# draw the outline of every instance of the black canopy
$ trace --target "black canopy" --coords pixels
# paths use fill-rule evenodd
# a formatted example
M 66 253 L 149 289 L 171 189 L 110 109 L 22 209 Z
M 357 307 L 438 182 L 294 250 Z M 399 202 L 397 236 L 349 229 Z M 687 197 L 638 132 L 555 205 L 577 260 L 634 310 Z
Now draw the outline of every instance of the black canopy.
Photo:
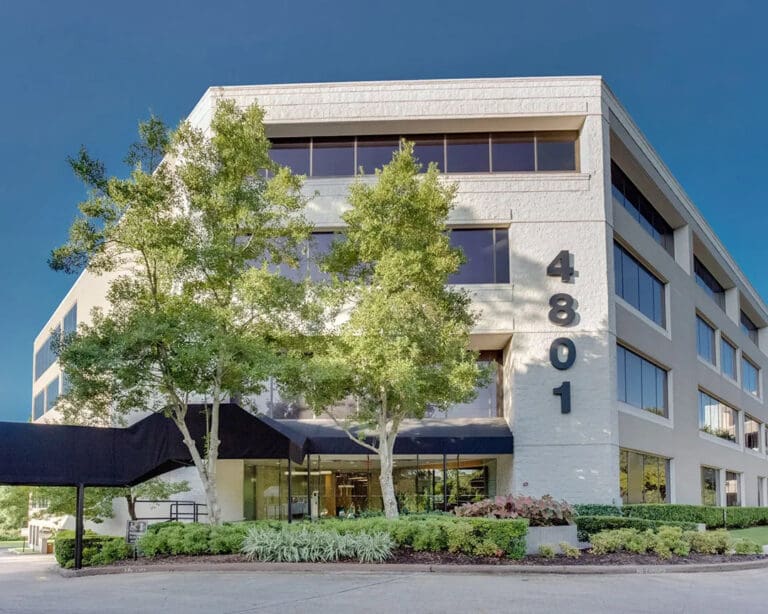
M 81 484 L 89 486 L 130 486 L 192 462 L 191 457 L 176 426 L 165 416 L 154 414 L 127 428 L 108 428 L 0 422 L 0 484 L 63 486 Z M 221 408 L 219 457 L 223 459 L 290 459 L 301 463 L 306 454 L 367 454 L 368 450 L 348 437 L 342 429 L 327 420 L 279 421 L 264 416 L 251 414 L 234 404 L 224 404 Z M 402 425 L 395 444 L 395 454 L 512 454 L 513 436 L 503 418 L 465 421 L 429 420 L 407 422 Z M 188 429 L 200 448 L 206 432 L 206 418 L 203 405 L 190 405 L 187 417 Z

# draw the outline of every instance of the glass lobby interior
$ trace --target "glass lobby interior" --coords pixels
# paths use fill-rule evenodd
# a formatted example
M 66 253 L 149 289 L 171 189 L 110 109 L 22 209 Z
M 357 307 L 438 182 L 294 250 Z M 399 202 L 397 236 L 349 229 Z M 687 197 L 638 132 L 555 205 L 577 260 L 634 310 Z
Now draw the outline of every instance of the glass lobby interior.
M 247 460 L 245 464 L 244 497 L 244 519 L 298 520 L 331 517 L 348 517 L 383 510 L 379 478 L 379 459 L 373 454 L 341 457 L 307 456 L 302 464 L 281 460 Z M 410 513 L 452 509 L 458 505 L 496 495 L 496 459 L 469 455 L 430 455 L 426 456 L 395 456 L 393 474 L 396 495 L 401 512 Z

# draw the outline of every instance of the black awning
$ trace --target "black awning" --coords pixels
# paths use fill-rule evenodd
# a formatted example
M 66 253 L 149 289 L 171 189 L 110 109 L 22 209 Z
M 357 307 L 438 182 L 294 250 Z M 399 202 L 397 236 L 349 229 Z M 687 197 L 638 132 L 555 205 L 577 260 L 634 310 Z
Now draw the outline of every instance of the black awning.
M 402 424 L 395 442 L 394 454 L 424 455 L 431 454 L 484 454 L 493 455 L 513 453 L 513 435 L 504 419 L 455 420 L 426 419 L 419 421 L 407 421 Z M 283 430 L 293 432 L 295 437 L 304 437 L 307 442 L 306 452 L 313 454 L 335 454 L 346 455 L 371 453 L 367 448 L 352 440 L 343 429 L 332 421 L 323 419 L 315 420 L 292 420 L 280 421 Z M 374 438 L 366 437 L 364 441 L 375 443 Z
M 64 486 L 82 484 L 89 486 L 130 486 L 182 466 L 191 465 L 191 457 L 176 426 L 164 415 L 154 414 L 127 428 L 108 428 L 0 422 L 0 484 Z M 328 420 L 278 420 L 251 414 L 234 404 L 221 405 L 219 458 L 224 459 L 289 459 L 301 463 L 307 454 L 357 455 L 370 453 L 368 449 L 349 438 L 343 430 Z M 482 420 L 428 420 L 407 422 L 402 425 L 395 444 L 395 454 L 512 454 L 514 437 L 503 418 Z M 201 452 L 206 430 L 205 405 L 190 405 L 186 423 Z

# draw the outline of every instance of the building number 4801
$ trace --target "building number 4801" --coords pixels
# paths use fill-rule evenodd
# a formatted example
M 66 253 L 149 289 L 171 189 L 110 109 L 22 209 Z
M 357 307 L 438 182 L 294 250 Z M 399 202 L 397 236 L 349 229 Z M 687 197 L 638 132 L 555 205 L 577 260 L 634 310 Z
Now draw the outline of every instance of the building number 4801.
M 555 293 L 549 300 L 550 309 L 548 315 L 549 321 L 556 325 L 565 327 L 571 325 L 576 319 L 576 311 L 574 298 L 570 294 L 564 293 Z M 563 371 L 570 369 L 574 364 L 576 357 L 576 349 L 573 341 L 566 337 L 559 337 L 552 342 L 549 352 L 550 363 L 557 369 Z M 546 269 L 547 276 L 559 277 L 563 283 L 570 283 L 575 273 L 570 252 L 562 249 Z M 553 389 L 553 395 L 560 397 L 560 405 L 561 413 L 566 414 L 571 413 L 571 381 L 563 381 L 561 385 Z

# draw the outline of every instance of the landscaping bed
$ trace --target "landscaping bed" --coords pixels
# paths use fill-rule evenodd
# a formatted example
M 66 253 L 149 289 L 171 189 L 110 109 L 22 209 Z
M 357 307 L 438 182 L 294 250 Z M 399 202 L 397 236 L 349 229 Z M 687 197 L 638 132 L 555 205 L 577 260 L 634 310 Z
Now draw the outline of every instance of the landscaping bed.
M 685 557 L 673 557 L 669 559 L 662 559 L 652 554 L 639 554 L 620 552 L 601 555 L 595 555 L 585 552 L 577 559 L 560 556 L 549 558 L 538 556 L 528 556 L 522 559 L 471 556 L 460 553 L 415 551 L 408 549 L 397 549 L 386 563 L 378 563 L 383 567 L 392 564 L 437 565 L 484 565 L 507 566 L 578 566 L 601 565 L 605 566 L 628 565 L 672 565 L 728 563 L 759 560 L 768 560 L 767 555 L 709 555 L 693 553 Z M 228 555 L 202 555 L 196 556 L 182 555 L 120 560 L 110 566 L 127 568 L 138 567 L 174 567 L 186 565 L 209 565 L 239 563 L 244 564 L 252 563 L 244 555 L 232 554 Z M 357 563 L 350 560 L 339 560 L 332 563 Z

